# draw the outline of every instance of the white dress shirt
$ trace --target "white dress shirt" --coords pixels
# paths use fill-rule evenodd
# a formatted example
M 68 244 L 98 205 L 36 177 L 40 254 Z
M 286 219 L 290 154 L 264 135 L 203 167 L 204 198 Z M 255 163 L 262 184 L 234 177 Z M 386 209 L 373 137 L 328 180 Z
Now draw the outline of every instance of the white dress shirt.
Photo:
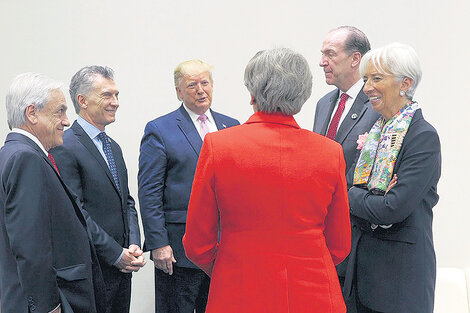
M 201 123 L 198 119 L 199 115 L 190 110 L 183 102 L 183 106 L 189 115 L 194 125 L 198 132 L 202 139 L 201 127 Z M 203 113 L 207 116 L 207 119 L 206 124 L 209 130 L 209 132 L 214 132 L 218 130 L 214 119 L 210 111 L 210 109 Z
M 338 126 L 339 124 L 338 129 L 350 110 L 359 93 L 363 87 L 363 80 L 361 79 L 355 83 L 352 87 L 345 92 L 345 93 L 350 97 L 346 100 L 344 112 L 343 110 Z M 329 121 L 328 128 L 333 116 L 334 116 L 339 104 L 341 97 L 344 92 L 343 93 L 340 89 L 340 92 L 334 108 L 330 118 L 330 123 Z

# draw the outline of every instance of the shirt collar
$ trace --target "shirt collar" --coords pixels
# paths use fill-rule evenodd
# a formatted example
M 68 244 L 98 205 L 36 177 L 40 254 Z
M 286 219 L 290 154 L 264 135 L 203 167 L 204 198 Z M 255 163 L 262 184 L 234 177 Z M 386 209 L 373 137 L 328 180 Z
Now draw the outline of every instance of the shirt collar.
M 82 127 L 87 135 L 92 139 L 93 139 L 101 132 L 97 127 L 93 125 L 89 122 L 79 115 L 77 119 L 77 123 Z
M 185 110 L 186 110 L 190 117 L 193 122 L 197 122 L 197 120 L 200 115 L 197 114 L 188 108 L 183 101 L 183 106 Z M 208 119 L 206 120 L 210 123 L 214 123 L 214 120 L 211 113 L 210 109 L 203 113 L 206 115 Z
M 351 99 L 351 100 L 355 100 L 363 87 L 363 81 L 364 80 L 360 79 L 358 81 L 345 92 Z M 344 92 L 340 91 L 339 98 L 341 98 L 341 97 Z
M 37 137 L 35 136 L 31 133 L 25 130 L 18 128 L 14 128 L 10 131 L 13 132 L 18 133 L 23 135 L 34 141 L 41 149 L 45 154 L 47 157 L 48 153 L 44 147 Z

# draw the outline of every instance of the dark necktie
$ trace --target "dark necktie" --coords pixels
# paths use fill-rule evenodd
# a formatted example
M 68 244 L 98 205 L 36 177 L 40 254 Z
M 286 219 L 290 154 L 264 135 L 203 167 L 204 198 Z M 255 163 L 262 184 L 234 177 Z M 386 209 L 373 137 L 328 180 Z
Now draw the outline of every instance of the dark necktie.
M 326 135 L 329 138 L 334 139 L 336 135 L 340 119 L 345 108 L 345 105 L 346 101 L 349 96 L 345 93 L 343 93 L 339 102 L 338 107 L 332 119 Z
M 56 163 L 52 155 L 53 154 L 48 153 L 48 157 L 55 169 L 59 175 L 60 177 L 60 174 Z
M 100 132 L 97 137 L 101 141 L 103 145 L 103 149 L 107 159 L 109 168 L 116 186 L 120 192 L 120 187 L 119 183 L 117 170 L 115 160 L 113 155 L 112 152 L 110 141 L 105 132 Z

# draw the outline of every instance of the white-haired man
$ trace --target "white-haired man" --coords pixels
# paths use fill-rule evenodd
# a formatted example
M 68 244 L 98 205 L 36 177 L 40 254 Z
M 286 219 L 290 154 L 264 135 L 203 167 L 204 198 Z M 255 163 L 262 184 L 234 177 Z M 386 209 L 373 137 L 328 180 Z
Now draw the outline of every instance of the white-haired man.
M 53 147 L 62 144 L 63 128 L 70 125 L 66 113 L 67 107 L 65 98 L 60 88 L 62 84 L 40 74 L 26 73 L 16 77 L 7 93 L 6 102 L 8 126 L 11 130 L 0 153 L 0 281 L 2 296 L 2 311 L 23 313 L 34 312 L 73 312 L 77 313 L 104 312 L 104 285 L 96 254 L 87 231 L 86 220 L 72 195 L 61 178 L 54 160 L 48 151 Z

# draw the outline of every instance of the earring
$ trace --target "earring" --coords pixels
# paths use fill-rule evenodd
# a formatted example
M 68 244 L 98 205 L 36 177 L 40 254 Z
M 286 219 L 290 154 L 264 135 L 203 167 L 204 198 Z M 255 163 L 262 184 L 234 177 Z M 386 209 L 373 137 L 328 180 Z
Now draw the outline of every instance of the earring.
M 405 93 L 402 89 L 399 93 L 401 97 L 402 95 L 402 97 L 405 96 Z

